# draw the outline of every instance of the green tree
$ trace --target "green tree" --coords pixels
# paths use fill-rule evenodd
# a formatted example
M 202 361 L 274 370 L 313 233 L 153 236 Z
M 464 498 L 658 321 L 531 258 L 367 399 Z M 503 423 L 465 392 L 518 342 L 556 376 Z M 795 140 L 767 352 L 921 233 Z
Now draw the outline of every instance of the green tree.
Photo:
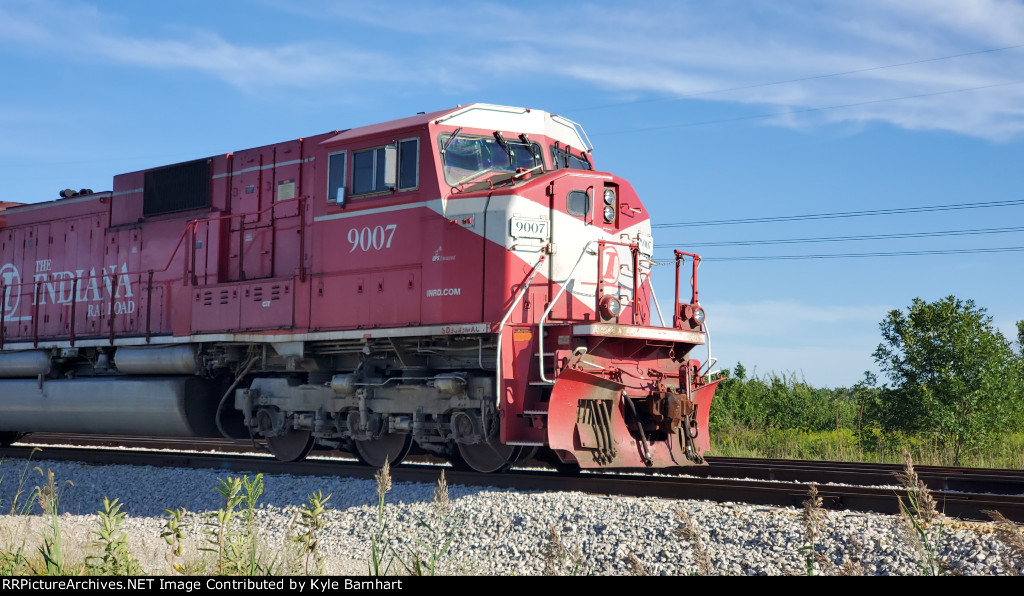
M 971 300 L 964 301 L 950 296 L 930 304 L 916 297 L 906 312 L 893 309 L 880 324 L 883 340 L 874 353 L 874 357 L 881 370 L 892 383 L 878 392 L 878 418 L 884 430 L 930 434 L 951 449 L 954 463 L 958 465 L 970 450 L 993 441 L 1001 432 L 1020 427 L 1022 416 L 1022 358 L 1014 353 L 1010 342 L 993 326 L 991 317 Z
M 1016 322 L 1018 337 L 1018 348 L 1022 357 L 1024 357 L 1024 320 Z

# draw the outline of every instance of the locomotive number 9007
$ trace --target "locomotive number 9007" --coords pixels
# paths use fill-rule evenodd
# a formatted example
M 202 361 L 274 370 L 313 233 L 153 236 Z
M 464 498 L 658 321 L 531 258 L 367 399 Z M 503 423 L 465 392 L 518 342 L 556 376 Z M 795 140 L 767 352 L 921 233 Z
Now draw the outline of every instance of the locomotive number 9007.
M 391 247 L 392 241 L 397 224 L 390 224 L 385 226 L 381 226 L 357 228 L 353 228 L 348 231 L 347 240 L 352 246 L 350 253 L 355 252 L 357 249 L 363 252 L 386 249 Z
M 541 219 L 531 219 L 516 217 L 510 218 L 510 235 L 513 237 L 519 237 L 545 239 L 549 239 L 549 221 Z

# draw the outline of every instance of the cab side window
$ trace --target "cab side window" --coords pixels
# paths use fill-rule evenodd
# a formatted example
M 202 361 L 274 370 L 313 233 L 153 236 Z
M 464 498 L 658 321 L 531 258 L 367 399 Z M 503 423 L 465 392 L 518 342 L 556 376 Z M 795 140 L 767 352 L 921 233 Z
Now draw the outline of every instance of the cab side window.
M 399 157 L 398 190 L 410 190 L 418 187 L 419 138 L 402 140 L 399 144 Z
M 395 164 L 395 146 L 386 146 L 360 151 L 353 152 L 352 195 L 365 194 L 388 190 L 394 188 L 393 179 L 389 181 L 387 176 L 389 169 L 388 164 Z
M 344 151 L 328 155 L 328 185 L 327 200 L 331 203 L 344 203 L 345 195 L 345 181 L 347 152 Z
M 399 190 L 410 190 L 418 187 L 419 138 L 411 138 L 392 144 L 353 152 L 352 167 L 352 195 L 360 195 Z

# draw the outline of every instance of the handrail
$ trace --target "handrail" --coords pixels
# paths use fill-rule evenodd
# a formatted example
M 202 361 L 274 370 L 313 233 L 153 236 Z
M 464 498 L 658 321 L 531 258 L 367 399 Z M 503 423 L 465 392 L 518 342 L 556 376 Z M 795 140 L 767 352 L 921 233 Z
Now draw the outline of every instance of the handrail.
M 702 374 L 702 376 L 709 376 L 719 371 L 711 371 L 712 367 L 718 362 L 718 359 L 712 356 L 711 349 L 711 345 L 710 332 L 706 322 L 706 320 L 703 325 L 705 337 L 705 341 L 707 348 L 708 359 L 698 370 L 703 370 L 706 366 L 707 371 Z
M 665 321 L 656 296 L 655 293 L 653 280 L 650 280 L 649 286 L 651 294 L 652 299 L 654 303 L 656 311 L 659 317 L 659 322 L 662 327 L 665 327 Z M 636 300 L 634 296 L 634 304 Z M 648 277 L 650 278 L 650 274 Z
M 543 382 L 554 385 L 555 381 L 547 378 L 544 373 L 544 364 L 543 360 L 544 356 L 543 346 L 544 342 L 544 324 L 551 311 L 568 287 L 577 268 L 580 265 L 590 246 L 600 240 L 590 240 L 586 244 L 581 252 L 580 256 L 568 275 L 563 281 L 560 290 L 551 301 L 541 317 L 539 324 L 538 335 L 539 347 L 538 354 L 540 378 Z
M 207 218 L 203 218 L 192 220 L 190 221 L 195 223 L 206 222 L 224 219 L 230 219 L 236 217 L 241 217 L 257 215 L 261 215 L 267 211 L 271 211 L 286 201 L 279 201 L 273 203 L 268 207 L 256 212 L 232 213 Z M 303 202 L 309 198 L 306 196 L 300 196 L 290 200 L 295 200 L 301 202 Z
M 699 294 L 697 282 L 697 275 L 701 259 L 700 255 L 675 250 L 676 278 L 676 290 L 673 317 L 673 325 L 681 328 L 683 319 L 680 315 L 679 287 L 681 266 L 685 256 L 691 257 L 693 262 L 692 269 L 691 287 L 692 291 L 690 305 L 699 306 Z M 706 320 L 700 324 L 704 333 L 707 350 L 707 360 L 699 367 L 698 372 L 706 370 L 700 376 L 709 376 L 713 374 L 712 368 L 719 360 L 712 356 L 710 332 Z
M 603 276 L 603 253 L 604 246 L 610 245 L 617 246 L 623 246 L 629 248 L 631 252 L 633 272 L 633 306 L 631 309 L 631 324 L 637 324 L 637 316 L 635 304 L 639 290 L 639 245 L 635 243 L 616 241 L 611 241 L 602 239 L 598 241 L 599 246 L 597 256 L 597 289 L 595 293 L 595 312 L 599 312 L 601 307 Z
M 541 254 L 537 262 L 503 318 L 499 324 L 497 332 L 496 361 L 496 408 L 500 406 L 501 394 L 501 356 L 503 331 L 505 326 L 510 318 L 516 307 L 522 299 L 536 274 L 538 273 L 540 265 L 545 261 L 545 255 Z
M 628 246 L 633 254 L 634 267 L 633 272 L 633 324 L 636 324 L 636 303 L 639 290 L 639 276 L 637 260 L 638 245 L 634 243 L 595 239 L 587 242 L 574 266 L 563 282 L 559 291 L 550 302 L 539 321 L 538 355 L 540 378 L 544 383 L 555 384 L 554 380 L 547 378 L 544 371 L 544 327 L 551 312 L 568 287 L 573 275 L 592 245 L 597 242 L 599 247 L 597 252 L 589 252 L 597 255 L 598 263 L 596 300 L 601 299 L 601 265 L 602 260 L 601 249 L 606 245 Z M 684 256 L 693 257 L 692 295 L 690 304 L 699 305 L 699 295 L 697 287 L 697 270 L 701 260 L 701 256 L 691 253 L 686 253 L 676 250 L 676 292 L 672 326 L 678 328 L 681 322 L 679 294 L 680 266 Z M 710 354 L 710 335 L 705 324 L 704 329 L 707 344 L 709 348 L 708 359 L 704 364 L 709 370 L 718 360 Z M 653 281 L 650 285 L 661 325 L 667 328 L 661 310 L 653 293 Z M 598 302 L 596 309 L 601 308 Z
M 690 256 L 693 261 L 693 267 L 691 279 L 691 287 L 692 291 L 690 305 L 699 305 L 699 295 L 697 283 L 697 275 L 701 257 L 696 254 L 683 252 L 675 249 L 675 267 L 676 271 L 675 298 L 673 317 L 673 326 L 677 328 L 681 326 L 682 319 L 679 312 L 680 300 L 679 283 L 680 285 L 680 268 L 685 256 Z
M 228 219 L 257 215 L 261 215 L 269 211 L 273 211 L 277 207 L 279 203 L 275 202 L 268 207 L 259 211 L 242 213 L 232 213 L 204 218 L 198 218 L 187 221 L 185 227 L 180 235 L 177 243 L 168 260 L 167 264 L 162 269 L 152 269 L 135 271 L 121 272 L 118 275 L 140 275 L 144 273 L 162 273 L 169 270 L 185 238 L 191 232 L 193 235 L 197 230 L 199 224 Z M 294 198 L 302 205 L 308 197 L 304 196 Z M 191 249 L 194 253 L 195 247 L 193 242 Z
M 238 217 L 259 216 L 269 211 L 272 211 L 282 203 L 273 201 L 270 206 L 256 212 L 234 213 L 205 218 L 190 220 L 186 230 L 187 232 L 190 226 L 197 230 L 200 223 L 205 223 Z M 305 218 L 305 202 L 309 196 L 299 196 L 292 200 L 296 200 L 301 207 L 299 209 L 299 218 Z M 305 236 L 305 226 L 300 224 L 299 228 L 300 236 L 300 247 L 304 252 Z M 305 275 L 305 268 L 300 262 L 300 276 L 304 281 Z M 193 241 L 191 249 L 194 256 L 195 244 Z M 194 270 L 193 273 L 193 286 L 197 283 L 194 277 Z M 300 260 L 303 259 L 303 255 L 300 251 Z
M 120 284 L 121 278 L 125 276 L 138 276 L 139 284 L 143 283 L 142 275 L 147 275 L 146 287 L 147 295 L 147 317 L 146 330 L 147 344 L 151 335 L 150 325 L 151 321 L 150 312 L 154 273 L 163 273 L 169 271 L 186 237 L 191 234 L 193 238 L 199 224 L 226 219 L 256 215 L 261 215 L 276 208 L 279 204 L 275 202 L 268 207 L 257 212 L 235 213 L 188 220 L 176 244 L 163 268 L 132 271 L 106 271 L 104 266 L 100 266 L 100 273 L 75 278 L 69 281 L 73 283 L 70 340 L 72 346 L 76 338 L 75 315 L 78 306 L 77 293 L 77 285 L 83 280 L 111 278 L 111 301 L 115 300 Z M 21 295 L 24 285 L 33 285 L 33 325 L 32 342 L 38 346 L 38 318 L 39 284 L 44 282 L 35 279 L 14 284 L 2 284 L 2 290 L 5 294 L 0 299 L 0 308 L 5 312 L 0 312 L 0 350 L 7 342 L 5 313 L 7 303 L 3 300 L 8 292 L 14 292 L 13 288 L 17 288 L 17 295 Z M 189 280 L 188 260 L 186 260 L 183 279 Z M 111 316 L 109 334 L 113 343 L 113 312 Z M 307 196 L 295 197 L 300 205 L 304 207 Z M 194 240 L 190 249 L 194 257 L 195 245 Z M 304 216 L 305 210 L 300 208 L 300 213 Z M 300 226 L 300 230 L 304 230 L 304 226 Z

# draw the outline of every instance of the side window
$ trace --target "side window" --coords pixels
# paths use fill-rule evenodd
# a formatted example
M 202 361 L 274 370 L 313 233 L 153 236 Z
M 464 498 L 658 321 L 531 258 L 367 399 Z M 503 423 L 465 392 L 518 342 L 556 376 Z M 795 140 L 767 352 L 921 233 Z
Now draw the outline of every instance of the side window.
M 345 198 L 345 173 L 347 152 L 344 151 L 328 155 L 328 187 L 327 198 L 328 202 L 342 204 Z
M 572 153 L 571 149 L 567 146 L 563 148 L 557 144 L 551 147 L 551 152 L 554 169 L 558 169 L 569 168 L 569 169 L 592 170 L 592 166 L 589 160 L 582 154 L 578 156 Z
M 419 138 L 402 140 L 399 144 L 399 163 L 398 186 L 398 190 L 407 190 L 416 188 L 418 185 L 418 160 Z
M 412 138 L 388 145 L 353 152 L 351 190 L 353 196 L 400 190 L 410 190 L 418 187 L 419 138 Z
M 387 156 L 386 147 L 381 147 L 353 153 L 353 170 L 352 193 L 355 195 L 387 190 L 385 183 L 385 175 L 387 168 Z
M 590 194 L 586 191 L 574 190 L 568 193 L 567 198 L 567 211 L 572 215 L 583 217 L 589 214 L 591 206 Z

